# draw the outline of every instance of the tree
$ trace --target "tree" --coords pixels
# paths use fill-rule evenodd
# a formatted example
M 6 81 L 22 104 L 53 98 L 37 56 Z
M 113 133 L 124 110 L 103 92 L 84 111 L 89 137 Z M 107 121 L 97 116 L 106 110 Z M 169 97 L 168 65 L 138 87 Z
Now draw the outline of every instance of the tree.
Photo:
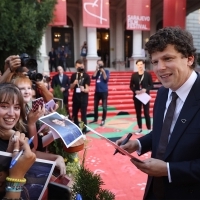
M 55 5 L 57 2 L 57 0 L 13 0 L 0 0 L 0 28 L 1 32 L 0 43 L 0 65 L 2 70 L 4 64 L 4 60 L 10 55 L 18 55 L 25 52 L 32 56 L 36 57 L 39 53 L 38 50 L 41 44 L 43 34 L 45 29 L 52 20 Z

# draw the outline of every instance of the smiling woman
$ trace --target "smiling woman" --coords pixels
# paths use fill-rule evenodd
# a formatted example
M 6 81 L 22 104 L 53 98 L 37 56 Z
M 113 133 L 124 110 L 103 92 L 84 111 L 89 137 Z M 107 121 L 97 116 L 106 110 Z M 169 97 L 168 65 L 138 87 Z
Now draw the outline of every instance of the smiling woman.
M 25 113 L 23 103 L 23 98 L 19 89 L 14 85 L 10 83 L 3 83 L 5 84 L 0 84 L 0 132 L 0 140 L 9 140 L 10 136 L 12 135 L 14 131 L 12 130 L 13 128 L 18 131 L 23 132 L 24 132 L 23 120 L 25 116 Z M 0 150 L 4 151 L 7 149 L 2 149 L 2 147 L 0 144 Z

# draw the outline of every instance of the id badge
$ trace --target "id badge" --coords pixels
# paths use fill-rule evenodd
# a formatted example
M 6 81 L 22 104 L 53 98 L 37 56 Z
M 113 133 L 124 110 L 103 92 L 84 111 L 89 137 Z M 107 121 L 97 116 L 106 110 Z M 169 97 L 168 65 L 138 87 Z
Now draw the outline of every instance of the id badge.
M 97 79 L 97 83 L 100 83 L 100 79 Z
M 79 87 L 77 88 L 76 89 L 76 93 L 81 93 L 81 89 Z

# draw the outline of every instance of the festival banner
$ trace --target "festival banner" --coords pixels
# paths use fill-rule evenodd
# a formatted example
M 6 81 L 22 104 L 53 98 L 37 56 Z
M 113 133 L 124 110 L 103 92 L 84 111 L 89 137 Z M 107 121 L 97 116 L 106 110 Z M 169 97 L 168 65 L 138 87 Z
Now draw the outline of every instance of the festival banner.
M 150 2 L 151 4 L 150 0 L 126 0 L 126 29 L 129 30 L 140 30 L 149 31 L 150 29 Z
M 185 25 L 186 7 L 186 0 L 164 0 L 163 3 L 164 6 L 162 7 L 164 8 L 163 15 L 163 27 L 172 26 L 179 26 L 184 29 L 185 29 Z
M 106 28 L 109 28 L 109 0 L 82 0 L 83 14 L 83 26 L 86 27 Z
M 67 0 L 58 0 L 56 5 L 55 6 L 54 15 L 53 22 L 50 24 L 48 25 L 53 26 L 63 26 L 67 25 Z

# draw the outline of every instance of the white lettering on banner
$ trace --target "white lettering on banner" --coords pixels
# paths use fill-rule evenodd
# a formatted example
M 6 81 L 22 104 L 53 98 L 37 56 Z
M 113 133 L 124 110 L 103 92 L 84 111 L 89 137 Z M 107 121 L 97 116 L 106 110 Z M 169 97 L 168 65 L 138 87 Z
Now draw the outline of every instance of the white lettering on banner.
M 132 15 L 128 15 L 127 18 L 127 26 L 128 24 L 127 28 L 134 29 L 147 29 L 146 24 L 141 23 L 146 21 L 148 22 L 150 21 L 150 17 L 148 16 L 142 16 Z
M 85 2 L 84 5 L 84 10 L 90 15 L 96 18 L 100 19 L 100 24 L 104 23 L 103 22 L 103 21 L 107 21 L 107 19 L 105 18 L 103 18 L 103 1 L 105 0 L 100 0 L 100 1 L 99 5 L 100 4 L 99 6 L 98 3 L 99 0 L 95 0 L 93 3 L 89 2 Z M 88 11 L 87 8 L 88 5 L 94 7 L 99 7 L 100 9 L 100 16 L 97 15 Z

